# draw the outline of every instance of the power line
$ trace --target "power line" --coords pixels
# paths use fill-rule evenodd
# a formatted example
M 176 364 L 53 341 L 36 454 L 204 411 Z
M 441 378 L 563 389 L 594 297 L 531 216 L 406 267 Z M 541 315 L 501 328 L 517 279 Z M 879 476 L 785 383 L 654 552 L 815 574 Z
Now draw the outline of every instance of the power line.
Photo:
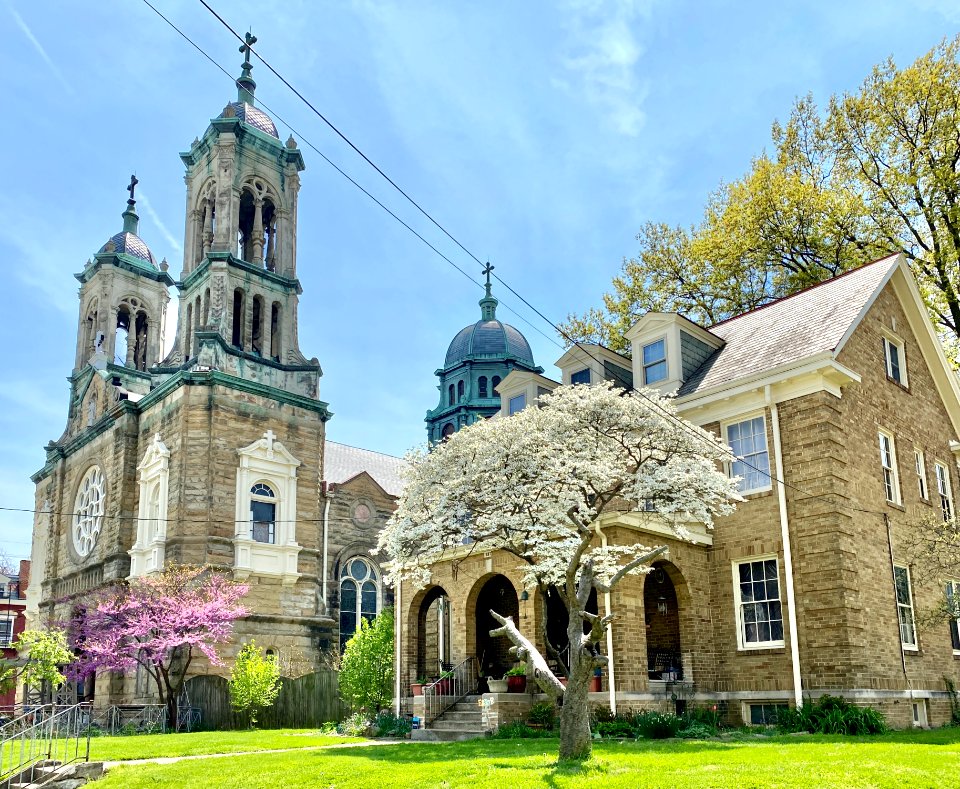
M 250 45 L 250 50 L 264 65 L 272 73 L 353 150 L 417 210 L 474 261 L 482 266 L 483 262 L 442 225 L 377 165 L 258 52 Z M 359 189 L 458 271 L 479 286 L 481 285 L 452 260 L 438 249 L 329 159 L 304 137 L 306 144 Z M 573 346 L 598 363 L 603 362 L 581 343 L 556 324 L 498 275 L 494 274 L 496 280 Z M 642 389 L 634 389 L 635 393 L 646 400 L 653 408 L 682 429 L 701 440 L 715 446 L 712 440 L 698 429 L 662 406 L 658 401 L 644 393 Z M 825 500 L 840 494 L 815 494 L 777 477 L 768 470 L 764 470 L 737 456 L 729 449 L 725 454 L 749 468 L 759 472 L 772 481 L 785 486 L 810 499 Z M 153 6 L 148 0 L 143 1 L 202 54 L 236 83 L 235 79 L 207 53 Z M 199 2 L 241 43 L 246 44 L 244 38 L 205 0 Z M 878 515 L 883 512 L 841 503 L 834 505 L 850 511 Z M 563 345 L 549 337 L 513 309 L 506 307 L 542 335 L 562 349 Z M 614 374 L 626 388 L 629 382 Z M 294 131 L 293 127 L 277 115 L 277 117 Z

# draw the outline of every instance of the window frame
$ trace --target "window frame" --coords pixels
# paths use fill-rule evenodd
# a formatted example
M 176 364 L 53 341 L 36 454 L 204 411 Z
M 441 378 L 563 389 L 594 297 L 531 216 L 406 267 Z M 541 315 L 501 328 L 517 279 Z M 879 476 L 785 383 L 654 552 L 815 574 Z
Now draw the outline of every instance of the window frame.
M 952 652 L 956 656 L 960 656 L 960 580 L 953 579 L 945 581 L 945 594 L 949 613 L 955 613 L 957 616 L 949 616 L 948 620 L 950 628 Z
M 735 459 L 726 461 L 725 466 L 727 476 L 731 477 L 738 476 L 734 472 L 734 465 L 739 462 L 746 462 L 746 456 L 735 455 L 729 435 L 730 428 L 739 426 L 757 419 L 762 419 L 762 434 L 764 442 L 764 448 L 763 452 L 766 456 L 766 472 L 758 468 L 756 470 L 767 478 L 767 483 L 758 487 L 737 489 L 741 495 L 747 495 L 771 491 L 773 480 L 770 468 L 770 448 L 767 439 L 766 412 L 761 411 L 749 414 L 721 424 L 723 439 L 734 455 Z M 748 480 L 745 475 L 741 480 L 741 484 Z M 762 453 L 756 452 L 751 455 L 755 456 Z M 752 462 L 748 464 L 757 468 Z
M 731 568 L 734 596 L 735 617 L 737 628 L 737 649 L 742 652 L 769 649 L 780 649 L 785 647 L 786 620 L 784 613 L 783 591 L 780 583 L 781 571 L 778 553 L 731 560 Z M 755 642 L 746 640 L 745 624 L 743 610 L 745 605 L 774 602 L 774 598 L 765 598 L 761 601 L 755 600 L 746 603 L 742 600 L 741 591 L 740 567 L 745 564 L 761 563 L 774 560 L 777 571 L 777 597 L 775 601 L 780 605 L 781 638 Z
M 526 397 L 526 393 L 523 392 L 508 399 L 508 415 L 511 416 L 523 410 L 527 406 Z M 519 407 L 515 409 L 514 405 L 519 402 Z
M 900 484 L 895 439 L 892 433 L 881 428 L 878 431 L 878 443 L 880 452 L 881 468 L 881 475 L 884 488 L 885 499 L 886 503 L 902 506 L 903 499 Z M 885 458 L 884 439 L 889 442 L 889 466 L 886 465 L 887 459 Z M 888 491 L 892 488 L 895 497 L 891 498 Z
M 570 380 L 570 385 L 588 385 L 592 383 L 592 375 L 590 367 L 586 367 L 571 373 Z M 584 378 L 585 376 L 585 380 L 575 380 L 577 376 Z
M 669 380 L 670 374 L 667 343 L 667 337 L 665 335 L 642 345 L 640 351 L 640 362 L 642 381 L 642 386 L 653 386 Z M 646 349 L 660 343 L 663 345 L 663 357 L 648 364 L 645 359 L 645 353 Z M 650 381 L 647 374 L 648 369 L 662 363 L 664 367 L 664 376 L 654 381 Z
M 884 334 L 882 338 L 884 352 L 885 372 L 888 379 L 904 388 L 909 388 L 904 341 L 889 334 Z M 891 349 L 895 349 L 897 358 L 896 363 L 896 375 L 894 375 L 894 361 Z
M 341 650 L 345 647 L 346 641 L 356 633 L 360 626 L 360 619 L 364 618 L 362 594 L 364 584 L 368 582 L 373 583 L 376 591 L 375 610 L 373 614 L 374 620 L 383 610 L 383 600 L 382 569 L 371 560 L 363 556 L 354 554 L 343 561 L 338 578 L 337 596 L 337 616 L 338 636 Z M 343 609 L 342 602 L 344 581 L 351 581 L 356 587 L 356 600 L 353 613 L 356 618 L 353 630 L 345 640 L 343 636 Z M 349 572 L 355 561 L 361 561 L 367 568 L 367 573 L 364 579 L 357 579 Z M 373 618 L 366 621 L 372 622 Z
M 900 633 L 901 649 L 904 651 L 919 652 L 919 643 L 914 610 L 911 573 L 909 566 L 893 563 L 893 569 L 895 598 L 898 614 L 898 628 Z M 897 581 L 897 570 L 903 570 L 906 575 L 908 602 L 902 603 L 900 599 L 899 588 Z M 910 617 L 910 627 L 912 631 L 913 639 L 912 643 L 904 641 L 904 632 L 901 609 L 909 610 Z
M 251 486 L 248 497 L 249 501 L 250 523 L 250 539 L 255 542 L 266 545 L 277 545 L 277 525 L 280 518 L 281 502 L 273 484 L 266 480 L 258 480 Z M 273 521 L 254 521 L 254 507 L 255 503 L 265 504 L 273 507 Z M 268 523 L 268 540 L 262 540 L 255 538 L 254 523 Z M 272 492 L 270 496 L 255 492 L 258 487 L 262 487 Z
M 785 709 L 789 709 L 790 705 L 786 700 L 772 701 L 751 701 L 742 702 L 742 718 L 745 724 L 749 726 L 767 726 L 776 725 L 776 720 L 770 721 L 765 720 L 759 723 L 753 722 L 753 709 L 758 706 L 761 710 L 761 715 L 766 719 L 765 708 L 775 708 L 775 710 Z
M 935 460 L 934 464 L 935 468 L 935 476 L 937 483 L 937 488 L 939 501 L 944 522 L 951 520 L 955 514 L 954 506 L 949 468 L 945 464 Z
M 928 483 L 926 475 L 925 456 L 922 450 L 915 448 L 915 470 L 918 480 L 918 490 L 921 500 L 928 502 L 930 501 Z

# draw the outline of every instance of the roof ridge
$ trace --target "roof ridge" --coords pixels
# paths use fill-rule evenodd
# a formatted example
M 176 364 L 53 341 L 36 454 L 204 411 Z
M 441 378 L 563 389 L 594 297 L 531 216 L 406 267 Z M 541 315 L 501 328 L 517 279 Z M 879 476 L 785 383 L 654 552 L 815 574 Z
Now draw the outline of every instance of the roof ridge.
M 720 326 L 786 301 L 812 290 L 835 282 L 857 272 L 895 257 L 901 253 L 892 253 L 883 257 L 868 262 L 837 275 L 812 284 L 790 294 L 778 298 L 774 300 L 710 325 L 706 330 L 711 331 L 716 327 Z

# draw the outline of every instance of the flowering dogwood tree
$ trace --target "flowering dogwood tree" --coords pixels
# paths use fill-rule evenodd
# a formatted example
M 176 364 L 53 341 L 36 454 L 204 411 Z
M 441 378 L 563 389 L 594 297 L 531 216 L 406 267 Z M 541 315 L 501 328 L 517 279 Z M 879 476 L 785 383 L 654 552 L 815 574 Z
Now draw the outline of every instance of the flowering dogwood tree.
M 239 601 L 248 588 L 208 568 L 172 566 L 161 573 L 99 590 L 78 611 L 71 623 L 71 642 L 79 657 L 72 670 L 77 677 L 89 677 L 100 671 L 126 671 L 140 666 L 151 676 L 156 685 L 161 704 L 166 704 L 168 726 L 175 731 L 177 726 L 177 699 L 192 660 L 198 652 L 214 665 L 223 665 L 215 647 L 229 638 L 235 620 L 247 613 Z
M 414 453 L 405 488 L 397 509 L 379 538 L 379 550 L 390 557 L 392 581 L 410 581 L 420 588 L 429 583 L 431 566 L 443 558 L 445 551 L 473 544 L 477 551 L 500 549 L 517 556 L 528 589 L 555 587 L 568 612 L 569 667 L 567 687 L 558 680 L 537 648 L 502 612 L 490 611 L 501 626 L 490 633 L 507 637 L 542 690 L 562 703 L 560 758 L 585 758 L 591 751 L 587 689 L 595 668 L 608 663 L 600 648 L 610 619 L 586 611 L 590 591 L 607 592 L 628 575 L 646 572 L 654 559 L 666 553 L 666 547 L 645 544 L 640 533 L 629 543 L 602 546 L 597 519 L 614 508 L 649 511 L 649 517 L 670 523 L 681 539 L 685 534 L 684 523 L 699 522 L 712 527 L 713 517 L 731 512 L 739 498 L 735 481 L 721 471 L 721 462 L 730 457 L 726 448 L 712 435 L 678 418 L 671 400 L 654 391 L 630 392 L 607 385 L 561 387 L 539 398 L 538 404 L 507 418 L 481 421 L 460 431 L 428 452 Z

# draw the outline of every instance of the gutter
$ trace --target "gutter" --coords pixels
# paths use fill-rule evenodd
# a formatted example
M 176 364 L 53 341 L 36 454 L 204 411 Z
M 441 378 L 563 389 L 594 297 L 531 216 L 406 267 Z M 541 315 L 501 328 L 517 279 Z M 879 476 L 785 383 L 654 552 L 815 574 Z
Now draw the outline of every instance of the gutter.
M 795 701 L 797 707 L 802 706 L 802 683 L 799 652 L 792 555 L 784 478 L 779 416 L 778 408 L 772 397 L 770 384 L 764 387 L 765 399 L 771 413 L 771 423 L 774 446 L 775 466 L 777 478 L 777 492 L 784 560 L 790 642 L 790 649 Z

